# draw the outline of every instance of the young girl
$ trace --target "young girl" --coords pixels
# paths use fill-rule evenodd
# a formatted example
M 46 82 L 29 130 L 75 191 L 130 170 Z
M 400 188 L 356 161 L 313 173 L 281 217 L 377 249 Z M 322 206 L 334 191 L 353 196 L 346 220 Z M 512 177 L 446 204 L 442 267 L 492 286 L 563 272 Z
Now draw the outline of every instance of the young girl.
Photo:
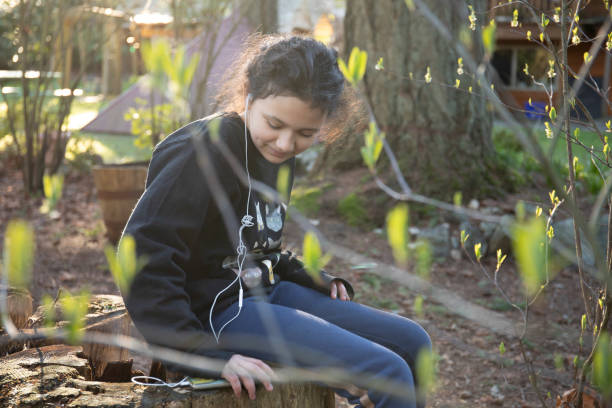
M 430 339 L 424 330 L 414 321 L 349 301 L 353 291 L 349 283 L 321 271 L 319 279 L 313 279 L 304 269 L 302 263 L 289 252 L 281 252 L 281 240 L 287 204 L 270 199 L 253 186 L 265 186 L 276 189 L 280 168 L 288 169 L 291 186 L 296 155 L 306 150 L 320 139 L 329 140 L 337 134 L 347 100 L 344 79 L 337 65 L 337 52 L 312 39 L 299 37 L 267 36 L 252 38 L 223 94 L 224 112 L 189 124 L 173 133 L 156 146 L 150 165 L 145 189 L 123 233 L 135 237 L 138 255 L 146 256 L 146 264 L 133 280 L 129 293 L 125 294 L 126 305 L 135 324 L 149 342 L 227 361 L 220 375 L 229 382 L 238 397 L 243 386 L 251 399 L 255 399 L 255 381 L 261 381 L 267 390 L 271 390 L 274 373 L 268 362 L 313 369 L 331 367 L 341 368 L 356 375 L 369 376 L 404 384 L 408 391 L 416 390 L 415 364 L 418 353 L 431 347 Z M 389 407 L 416 407 L 416 402 L 352 386 L 337 392 L 364 406 Z M 193 375 L 211 375 L 207 370 L 192 372 L 182 369 Z

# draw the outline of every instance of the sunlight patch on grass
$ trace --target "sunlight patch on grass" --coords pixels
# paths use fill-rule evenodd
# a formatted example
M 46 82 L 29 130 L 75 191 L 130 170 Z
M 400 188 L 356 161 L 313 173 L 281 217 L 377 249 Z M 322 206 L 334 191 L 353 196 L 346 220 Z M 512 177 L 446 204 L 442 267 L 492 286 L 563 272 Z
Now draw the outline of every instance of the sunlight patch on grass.
M 91 134 L 75 132 L 71 138 L 66 151 L 75 153 L 84 152 L 89 149 L 94 153 L 99 155 L 105 164 L 117 164 L 138 161 L 145 161 L 150 158 L 151 148 L 140 149 L 134 145 L 135 136 L 100 134 Z
M 565 139 L 561 134 L 556 141 L 546 137 L 543 126 L 534 126 L 533 128 L 537 141 L 547 156 L 554 141 L 554 148 L 551 157 L 554 162 L 567 164 L 567 145 Z M 578 140 L 587 146 L 594 146 L 596 151 L 601 152 L 604 147 L 596 132 L 582 129 Z M 573 149 L 574 155 L 578 157 L 581 163 L 588 163 L 591 161 L 589 153 L 585 149 L 578 145 L 574 144 Z M 498 124 L 494 126 L 493 133 L 500 131 L 505 130 L 512 135 L 512 130 L 506 126 Z M 572 131 L 576 127 L 572 125 Z

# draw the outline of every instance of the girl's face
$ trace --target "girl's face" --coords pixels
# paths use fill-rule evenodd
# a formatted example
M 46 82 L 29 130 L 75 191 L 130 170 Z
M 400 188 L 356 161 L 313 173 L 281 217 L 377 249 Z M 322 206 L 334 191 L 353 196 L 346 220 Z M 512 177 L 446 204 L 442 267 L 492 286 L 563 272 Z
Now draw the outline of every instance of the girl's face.
M 320 110 L 312 108 L 309 103 L 293 96 L 270 96 L 263 99 L 256 99 L 249 104 L 247 124 L 253 143 L 264 158 L 273 163 L 281 163 L 308 149 L 316 140 L 323 123 L 325 114 Z

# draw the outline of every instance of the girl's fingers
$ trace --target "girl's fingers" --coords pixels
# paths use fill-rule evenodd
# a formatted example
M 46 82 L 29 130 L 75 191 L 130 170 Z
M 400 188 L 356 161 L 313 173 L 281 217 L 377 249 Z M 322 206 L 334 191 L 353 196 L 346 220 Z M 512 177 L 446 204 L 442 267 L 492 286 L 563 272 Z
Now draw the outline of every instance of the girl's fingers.
M 265 388 L 270 392 L 273 388 L 271 381 L 271 377 L 265 369 L 260 366 L 261 365 L 256 364 L 251 370 L 252 375 L 263 384 Z M 264 365 L 266 364 L 262 362 Z
M 276 374 L 275 373 L 271 367 L 261 360 L 257 359 L 252 359 L 254 364 L 255 364 L 262 369 L 271 380 L 277 380 Z
M 247 391 L 250 399 L 255 399 L 256 393 L 255 380 L 260 381 L 269 392 L 273 389 L 271 381 L 275 376 L 273 370 L 265 363 L 261 360 L 239 355 L 234 355 L 227 364 L 222 375 L 230 384 L 236 396 L 239 397 L 243 386 Z
M 332 299 L 336 299 L 337 297 L 337 290 L 336 282 L 334 281 L 331 282 L 330 293 L 331 291 L 330 295 Z
M 236 397 L 239 398 L 241 394 L 241 383 L 237 375 L 233 374 L 226 374 L 222 376 L 230 383 L 230 384 Z
M 243 375 L 239 377 L 241 378 L 242 384 L 247 391 L 250 399 L 253 400 L 256 398 L 256 393 L 255 384 L 253 378 L 247 375 Z
M 346 289 L 346 288 L 343 283 L 339 282 L 338 281 L 338 285 L 340 294 L 340 298 L 345 301 L 350 300 L 350 298 Z

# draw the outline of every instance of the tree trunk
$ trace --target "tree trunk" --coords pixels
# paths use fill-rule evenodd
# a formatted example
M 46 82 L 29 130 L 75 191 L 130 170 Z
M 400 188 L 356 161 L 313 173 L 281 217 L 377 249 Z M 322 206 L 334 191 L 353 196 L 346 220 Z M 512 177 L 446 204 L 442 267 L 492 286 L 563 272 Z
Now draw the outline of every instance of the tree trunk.
M 467 71 L 459 76 L 457 72 L 458 57 L 451 44 L 440 36 L 434 27 L 418 10 L 410 11 L 403 0 L 396 0 L 373 3 L 367 0 L 348 0 L 344 26 L 346 42 L 345 55 L 355 46 L 368 51 L 368 68 L 360 89 L 368 100 L 378 124 L 387 135 L 387 139 L 409 184 L 416 192 L 448 200 L 457 191 L 461 191 L 464 197 L 479 196 L 491 180 L 489 173 L 493 150 L 490 136 L 492 119 L 478 85 L 470 77 Z M 426 4 L 438 17 L 457 40 L 462 30 L 472 37 L 472 52 L 478 62 L 483 52 L 480 30 L 468 31 L 467 7 L 462 0 L 424 0 Z M 362 135 L 352 135 L 348 140 L 326 157 L 334 167 L 346 167 L 358 162 L 363 165 L 358 152 L 364 141 Z M 385 70 L 377 71 L 373 67 L 382 56 Z M 484 0 L 478 0 L 474 6 L 475 10 L 484 9 Z M 429 66 L 432 79 L 429 84 L 424 79 Z M 461 80 L 460 90 L 455 88 L 455 79 Z M 473 94 L 468 91 L 468 86 L 473 86 Z
M 246 16 L 254 29 L 264 34 L 277 32 L 278 26 L 278 11 L 277 0 L 243 0 L 243 7 L 247 7 Z

